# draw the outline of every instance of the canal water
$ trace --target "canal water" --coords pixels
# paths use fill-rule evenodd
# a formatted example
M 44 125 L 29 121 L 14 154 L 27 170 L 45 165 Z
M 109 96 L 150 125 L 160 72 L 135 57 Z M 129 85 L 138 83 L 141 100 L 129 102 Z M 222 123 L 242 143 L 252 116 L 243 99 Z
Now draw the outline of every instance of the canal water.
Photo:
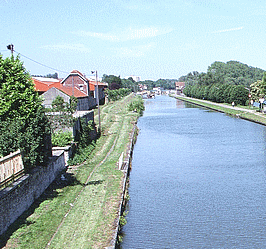
M 139 120 L 138 125 L 140 132 L 134 149 L 129 190 L 130 199 L 128 208 L 127 223 L 123 228 L 124 238 L 122 245 L 123 249 L 138 248 L 261 248 L 266 248 L 266 158 L 265 154 L 266 136 L 266 127 L 254 123 L 202 108 L 165 96 L 160 96 L 145 102 L 146 109 L 143 116 Z

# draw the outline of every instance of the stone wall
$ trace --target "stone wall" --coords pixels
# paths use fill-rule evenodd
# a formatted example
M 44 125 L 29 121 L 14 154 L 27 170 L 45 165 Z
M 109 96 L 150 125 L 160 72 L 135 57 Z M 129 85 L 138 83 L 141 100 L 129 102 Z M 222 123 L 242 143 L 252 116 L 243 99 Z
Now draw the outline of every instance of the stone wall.
M 62 153 L 58 156 L 52 157 L 50 162 L 47 167 L 37 167 L 32 170 L 29 174 L 25 175 L 16 181 L 10 186 L 0 191 L 0 212 L 1 216 L 0 223 L 0 234 L 6 231 L 9 226 L 25 211 L 29 208 L 34 201 L 38 198 L 53 181 L 59 173 L 65 169 L 64 153 Z

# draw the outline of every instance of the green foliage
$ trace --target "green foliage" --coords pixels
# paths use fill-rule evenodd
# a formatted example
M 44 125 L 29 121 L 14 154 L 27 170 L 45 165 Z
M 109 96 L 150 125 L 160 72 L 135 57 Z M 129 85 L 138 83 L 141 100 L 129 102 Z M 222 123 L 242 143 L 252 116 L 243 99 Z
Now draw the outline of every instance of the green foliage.
M 64 101 L 63 97 L 59 96 L 58 96 L 53 100 L 52 105 L 52 111 L 57 112 L 63 112 L 67 113 L 72 114 L 76 111 L 77 105 L 77 98 L 73 96 L 70 97 L 70 101 L 69 103 L 65 102 Z
M 199 84 L 200 85 L 209 85 L 216 84 L 223 85 L 221 84 L 232 85 L 239 85 L 250 86 L 254 82 L 262 78 L 264 70 L 257 68 L 252 67 L 242 63 L 235 61 L 230 61 L 226 63 L 222 62 L 218 62 L 216 61 L 209 66 L 206 73 L 200 73 L 195 71 L 179 78 L 179 81 L 186 81 L 186 86 L 189 85 Z
M 123 79 L 121 80 L 122 86 L 122 88 L 126 88 L 131 90 L 133 92 L 137 92 L 139 90 L 138 83 L 139 82 L 135 82 L 132 78 L 133 77 L 131 77 L 127 79 Z
M 129 111 L 134 111 L 140 114 L 141 115 L 142 115 L 144 110 L 145 110 L 144 103 L 143 99 L 142 99 L 139 95 L 136 99 L 129 103 L 128 108 Z
M 74 141 L 77 143 L 77 150 L 73 158 L 68 161 L 68 165 L 73 165 L 80 164 L 87 160 L 88 157 L 91 153 L 95 147 L 95 143 L 91 138 L 91 133 L 95 128 L 95 124 L 90 120 L 87 124 L 85 118 L 81 118 L 80 121 L 80 130 L 77 131 Z
M 53 111 L 57 112 L 61 112 L 66 109 L 66 107 L 67 103 L 65 102 L 64 101 L 63 97 L 59 96 L 57 96 L 52 102 L 52 107 Z
M 41 100 L 34 88 L 33 83 L 29 74 L 18 57 L 14 58 L 13 56 L 5 59 L 0 54 L 0 127 L 1 131 L 0 140 L 0 152 L 3 156 L 7 155 L 16 150 L 20 149 L 22 153 L 25 169 L 28 170 L 38 165 L 45 165 L 51 152 L 49 144 L 50 130 L 50 126 L 41 103 Z
M 94 125 L 92 121 L 91 120 L 86 123 L 86 119 L 84 118 L 80 118 L 80 130 L 77 131 L 75 137 L 74 141 L 78 143 L 78 147 L 80 148 L 84 148 L 89 145 L 92 141 L 90 134 L 94 129 Z
M 77 105 L 77 98 L 71 96 L 70 101 L 70 103 L 64 102 L 64 99 L 60 96 L 58 96 L 53 100 L 52 105 L 52 109 L 48 110 L 48 109 L 45 110 L 49 112 L 48 117 L 50 121 L 51 125 L 51 128 L 53 133 L 59 130 L 65 129 L 73 126 L 76 120 L 73 116 L 74 111 L 75 112 Z
M 220 103 L 224 102 L 229 103 L 235 102 L 235 104 L 239 104 L 244 105 L 248 102 L 248 97 L 249 91 L 246 87 L 256 80 L 260 79 L 263 74 L 263 70 L 258 68 L 250 67 L 242 63 L 234 61 L 230 61 L 226 63 L 220 62 L 215 62 L 208 68 L 207 73 L 202 73 L 194 72 L 182 77 L 182 80 L 185 80 L 186 86 L 184 90 L 184 94 L 188 96 L 196 98 L 209 100 Z M 256 83 L 252 84 L 253 88 L 254 96 L 258 97 L 266 93 L 266 83 L 263 87 L 262 81 L 257 81 Z M 266 75 L 264 80 L 266 81 Z
M 157 81 L 147 80 L 138 82 L 139 84 L 147 86 L 147 90 L 153 90 L 153 88 L 157 87 L 161 87 L 161 89 L 175 89 L 175 81 L 176 83 L 177 79 L 158 79 Z
M 266 72 L 264 72 L 262 79 L 263 80 L 259 80 L 252 84 L 251 84 L 250 88 L 251 86 L 251 91 L 252 99 L 256 101 L 259 101 L 260 98 L 265 98 L 266 94 Z
M 91 144 L 84 148 L 80 149 L 75 153 L 74 157 L 68 160 L 68 165 L 76 165 L 80 164 L 84 162 L 88 159 L 89 155 L 91 154 L 95 147 L 95 142 L 92 142 Z
M 42 75 L 31 75 L 34 77 L 40 77 L 51 78 L 58 79 L 58 73 L 54 72 L 56 73 L 52 74 L 51 73 L 44 76 Z
M 105 88 L 105 92 L 107 96 L 109 101 L 115 101 L 121 99 L 121 98 L 126 96 L 131 93 L 131 90 L 126 88 L 122 88 L 114 90 L 106 89 Z
M 113 90 L 118 89 L 122 87 L 122 82 L 120 76 L 108 75 L 104 74 L 102 80 L 104 82 L 108 83 L 109 89 Z
M 64 132 L 61 130 L 52 134 L 52 145 L 54 146 L 63 147 L 69 145 L 70 145 L 73 140 L 73 135 L 71 131 L 68 131 Z

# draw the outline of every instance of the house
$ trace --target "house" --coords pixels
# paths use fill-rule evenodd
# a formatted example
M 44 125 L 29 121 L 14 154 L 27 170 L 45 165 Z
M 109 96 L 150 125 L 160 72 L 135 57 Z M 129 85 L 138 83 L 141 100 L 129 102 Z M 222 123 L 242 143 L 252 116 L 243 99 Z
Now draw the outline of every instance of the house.
M 33 77 L 33 81 L 37 92 L 44 97 L 44 105 L 50 108 L 53 100 L 59 95 L 63 97 L 65 101 L 69 101 L 70 97 L 72 95 L 78 98 L 78 103 L 77 110 L 82 111 L 89 110 L 95 108 L 97 104 L 96 101 L 96 95 L 97 97 L 96 89 L 97 89 L 96 85 L 98 85 L 99 93 L 99 100 L 100 104 L 105 104 L 105 95 L 104 90 L 107 86 L 107 84 L 98 81 L 92 80 L 87 79 L 86 76 L 77 70 L 74 70 L 61 81 L 57 79 L 40 77 Z
M 64 102 L 70 103 L 70 97 L 73 96 L 77 98 L 77 111 L 82 111 L 89 110 L 90 108 L 88 97 L 86 94 L 75 87 L 70 87 L 59 85 L 61 86 L 54 86 L 52 87 L 42 94 L 44 101 L 43 100 L 43 105 L 47 108 L 52 108 L 52 103 L 55 99 L 57 96 L 61 96 L 64 100 Z
M 175 82 L 176 92 L 177 95 L 179 95 L 183 93 L 183 89 L 185 88 L 185 82 Z
M 89 96 L 89 90 L 90 92 L 89 85 L 89 81 L 82 73 L 77 70 L 73 70 L 68 76 L 61 81 L 61 84 L 64 86 L 71 87 L 75 87 Z
M 99 102 L 100 104 L 104 104 L 105 102 L 105 96 L 104 89 L 108 87 L 107 83 L 92 81 L 90 79 L 89 84 L 90 92 L 91 96 L 93 96 L 96 100 L 97 92 L 97 86 L 98 84 L 99 98 Z

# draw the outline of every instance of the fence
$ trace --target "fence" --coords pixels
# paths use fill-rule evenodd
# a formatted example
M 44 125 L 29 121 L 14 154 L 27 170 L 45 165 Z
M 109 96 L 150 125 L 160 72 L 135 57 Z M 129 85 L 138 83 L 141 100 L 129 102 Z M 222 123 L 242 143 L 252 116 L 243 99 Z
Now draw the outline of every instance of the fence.
M 24 168 L 20 151 L 19 150 L 9 155 L 2 158 L 0 158 L 0 189 L 12 182 L 24 173 Z

